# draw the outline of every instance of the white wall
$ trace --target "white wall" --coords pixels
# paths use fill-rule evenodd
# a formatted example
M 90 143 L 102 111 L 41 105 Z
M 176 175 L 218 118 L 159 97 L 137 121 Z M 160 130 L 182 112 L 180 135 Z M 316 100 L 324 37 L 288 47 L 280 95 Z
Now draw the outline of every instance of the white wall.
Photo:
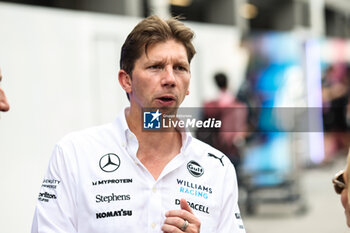
M 126 97 L 117 81 L 120 48 L 126 36 L 140 19 L 54 9 L 0 3 L 0 66 L 4 75 L 2 85 L 6 92 L 11 105 L 11 111 L 0 115 L 0 157 L 2 161 L 0 165 L 1 207 L 0 218 L 1 232 L 29 232 L 33 213 L 38 193 L 54 143 L 68 132 L 111 121 L 120 110 L 128 104 Z M 184 106 L 200 106 L 202 99 L 215 96 L 216 91 L 212 81 L 213 74 L 219 69 L 228 73 L 233 89 L 237 88 L 240 82 L 244 60 L 239 59 L 240 53 L 238 49 L 238 34 L 234 28 L 200 24 L 189 24 L 196 33 L 195 44 L 198 52 L 192 65 L 191 97 L 185 100 Z

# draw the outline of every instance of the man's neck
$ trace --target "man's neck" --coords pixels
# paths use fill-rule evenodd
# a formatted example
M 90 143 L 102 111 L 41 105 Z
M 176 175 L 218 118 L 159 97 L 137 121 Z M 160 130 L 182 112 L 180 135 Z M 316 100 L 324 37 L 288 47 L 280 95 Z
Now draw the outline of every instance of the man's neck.
M 137 156 L 139 160 L 140 160 L 153 176 L 156 180 L 161 172 L 168 162 L 170 162 L 176 155 L 180 153 L 181 148 L 182 144 L 182 138 L 180 133 L 174 128 L 168 130 L 163 132 L 147 132 L 142 130 L 141 119 L 142 114 L 137 112 L 130 111 L 126 113 L 126 118 L 129 128 L 135 135 L 139 143 L 139 147 L 137 152 Z

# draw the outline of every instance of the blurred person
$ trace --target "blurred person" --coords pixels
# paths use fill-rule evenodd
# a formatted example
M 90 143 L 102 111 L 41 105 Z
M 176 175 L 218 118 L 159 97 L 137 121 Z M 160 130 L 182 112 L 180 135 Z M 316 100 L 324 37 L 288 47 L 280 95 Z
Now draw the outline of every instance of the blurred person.
M 336 193 L 341 195 L 341 202 L 344 208 L 344 211 L 346 219 L 347 226 L 350 227 L 350 188 L 349 184 L 350 176 L 350 148 L 348 153 L 347 160 L 347 164 L 344 170 L 339 171 L 335 176 L 332 181 L 333 181 L 334 188 L 336 192 Z
M 0 111 L 4 112 L 8 111 L 10 107 L 4 91 L 0 86 Z M 1 85 L 2 77 L 1 68 L 0 70 L 0 83 Z
M 189 91 L 190 73 L 190 62 L 196 51 L 192 44 L 193 32 L 181 22 L 173 18 L 165 21 L 155 16 L 150 16 L 139 23 L 128 36 L 121 49 L 120 70 L 118 76 L 120 84 L 127 94 L 130 104 L 117 118 L 113 123 L 69 134 L 57 144 L 52 155 L 39 195 L 32 227 L 32 233 L 41 232 L 77 232 L 81 233 L 108 232 L 198 232 L 207 233 L 218 232 L 223 233 L 228 232 L 245 233 L 238 206 L 238 191 L 235 170 L 227 157 L 219 151 L 192 137 L 190 133 L 173 128 L 169 131 L 150 132 L 143 130 L 142 119 L 144 107 L 158 108 L 161 112 L 152 112 L 153 120 L 157 119 L 161 113 L 175 113 Z M 215 155 L 220 160 L 208 155 Z
M 204 112 L 205 118 L 211 118 L 220 119 L 222 122 L 222 126 L 217 132 L 213 132 L 211 141 L 211 145 L 226 154 L 234 165 L 237 171 L 240 165 L 242 154 L 241 149 L 245 142 L 245 138 L 247 135 L 247 108 L 245 104 L 237 100 L 228 88 L 228 80 L 226 74 L 220 72 L 214 75 L 214 79 L 216 84 L 219 89 L 219 96 L 214 100 L 208 101 L 204 103 Z
M 339 63 L 330 66 L 325 70 L 322 82 L 323 117 L 323 123 L 325 132 L 324 136 L 325 144 L 325 162 L 329 162 L 341 151 L 349 147 L 349 135 L 346 134 L 347 128 L 347 108 L 350 90 L 349 73 L 344 64 Z

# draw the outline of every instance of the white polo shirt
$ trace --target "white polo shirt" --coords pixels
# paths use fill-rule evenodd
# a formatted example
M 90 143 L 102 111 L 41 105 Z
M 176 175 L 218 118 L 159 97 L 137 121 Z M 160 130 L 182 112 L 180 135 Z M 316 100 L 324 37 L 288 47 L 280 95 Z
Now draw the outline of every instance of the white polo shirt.
M 121 113 L 113 123 L 69 134 L 60 141 L 55 147 L 39 195 L 32 226 L 32 233 L 41 232 L 50 233 L 71 233 L 75 232 L 84 233 L 136 233 L 145 232 L 160 233 L 165 219 L 165 212 L 174 209 L 180 209 L 179 203 L 181 198 L 185 198 L 201 222 L 201 233 L 245 233 L 238 206 L 238 191 L 235 170 L 229 159 L 217 150 L 194 138 L 188 133 L 182 133 L 182 145 L 181 152 L 167 164 L 157 180 L 155 179 L 137 158 L 138 141 L 135 135 L 129 130 L 124 113 Z

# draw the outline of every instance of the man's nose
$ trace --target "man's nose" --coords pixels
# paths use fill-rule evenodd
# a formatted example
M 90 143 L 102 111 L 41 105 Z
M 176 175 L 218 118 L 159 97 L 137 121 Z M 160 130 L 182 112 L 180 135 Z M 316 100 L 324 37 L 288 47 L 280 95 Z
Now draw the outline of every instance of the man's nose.
M 5 112 L 9 110 L 10 107 L 5 94 L 3 90 L 0 87 L 0 111 L 1 111 Z
M 168 66 L 170 67 L 166 67 L 163 71 L 161 82 L 162 87 L 163 86 L 170 87 L 175 87 L 176 85 L 176 78 L 173 70 L 172 67 Z

